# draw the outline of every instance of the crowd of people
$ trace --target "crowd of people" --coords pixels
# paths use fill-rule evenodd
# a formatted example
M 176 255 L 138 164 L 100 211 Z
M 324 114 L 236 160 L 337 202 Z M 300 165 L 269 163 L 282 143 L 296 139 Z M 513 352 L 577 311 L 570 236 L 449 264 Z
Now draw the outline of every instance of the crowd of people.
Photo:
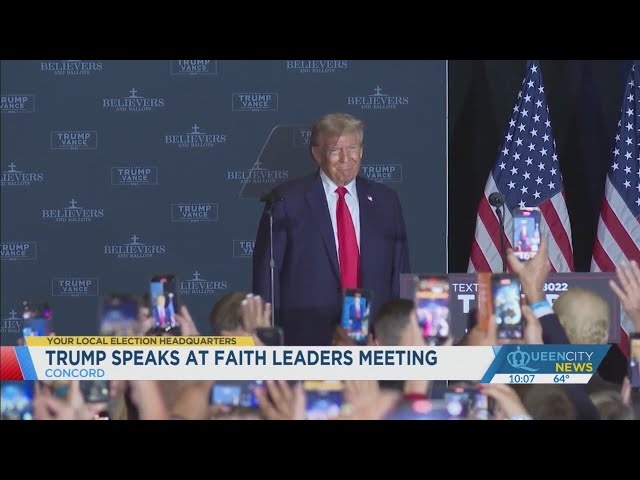
M 319 169 L 315 174 L 279 185 L 268 201 L 259 224 L 253 258 L 253 292 L 234 292 L 217 301 L 208 319 L 214 336 L 252 336 L 256 345 L 263 345 L 262 329 L 271 326 L 272 308 L 287 345 L 360 345 L 340 323 L 345 291 L 364 289 L 374 294 L 370 305 L 353 300 L 347 329 L 360 332 L 363 325 L 354 323 L 366 309 L 371 318 L 367 340 L 368 345 L 424 347 L 426 321 L 421 309 L 429 306 L 400 298 L 399 274 L 411 272 L 407 236 L 399 197 L 391 188 L 359 176 L 363 151 L 363 122 L 347 114 L 330 114 L 322 117 L 311 127 L 310 152 Z M 613 376 L 596 373 L 588 385 L 511 385 L 420 380 L 317 382 L 272 381 L 234 382 L 206 381 L 113 381 L 94 388 L 83 388 L 82 382 L 34 382 L 30 394 L 33 399 L 29 413 L 17 393 L 12 400 L 31 419 L 269 419 L 503 419 L 638 419 L 638 385 L 626 369 L 639 363 L 632 360 Z M 551 268 L 545 234 L 536 231 L 536 254 L 522 262 L 511 249 L 507 254 L 510 271 L 517 275 L 525 304 L 521 310 L 525 325 L 519 335 L 500 336 L 495 315 L 487 324 L 473 322 L 463 338 L 451 338 L 448 327 L 429 335 L 442 337 L 438 343 L 451 346 L 492 346 L 504 343 L 553 344 L 606 344 L 611 320 L 606 301 L 593 292 L 575 288 L 561 294 L 552 307 L 547 301 L 543 287 Z M 174 310 L 172 297 L 159 296 L 155 305 L 141 305 L 136 322 L 136 333 L 151 335 L 201 335 L 185 304 Z M 636 261 L 618 265 L 617 280 L 610 285 L 636 329 L 640 333 L 640 269 Z M 505 323 L 516 323 L 515 314 L 503 315 Z M 14 415 L 4 401 L 3 417 Z M 262 300 L 271 297 L 273 288 L 274 306 Z
M 191 419 L 258 419 L 281 420 L 333 418 L 340 419 L 593 419 L 638 419 L 638 391 L 633 389 L 625 371 L 621 373 L 622 381 L 611 381 L 596 373 L 588 385 L 512 385 L 419 380 L 401 381 L 294 382 L 290 381 L 219 382 L 213 381 L 110 381 L 104 401 L 90 401 L 80 381 L 37 381 L 33 383 L 32 419 Z M 497 338 L 495 319 L 486 331 L 475 325 L 460 339 L 449 338 L 445 345 L 464 346 L 485 346 L 517 342 L 532 344 L 603 344 L 607 342 L 610 319 L 606 301 L 594 292 L 576 288 L 563 293 L 552 306 L 537 301 L 534 309 L 526 305 L 521 308 L 525 322 L 523 340 L 501 340 Z M 271 324 L 271 306 L 258 296 L 244 292 L 234 292 L 220 299 L 211 310 L 209 322 L 213 334 L 225 336 L 252 336 L 256 345 L 263 345 L 258 330 Z M 393 299 L 386 302 L 377 313 L 368 340 L 368 345 L 391 346 L 425 346 L 425 338 L 417 320 L 414 302 L 406 299 Z M 508 264 L 518 276 L 526 299 L 544 299 L 542 288 L 550 270 L 544 238 L 539 253 L 531 260 L 522 263 L 509 251 Z M 618 266 L 617 281 L 611 285 L 627 314 L 640 328 L 640 268 L 634 262 Z M 172 335 L 171 331 L 158 331 L 151 307 L 141 306 L 137 322 L 139 334 Z M 201 335 L 187 308 L 184 304 L 176 314 L 180 335 Z M 331 344 L 354 346 L 353 341 L 337 323 Z

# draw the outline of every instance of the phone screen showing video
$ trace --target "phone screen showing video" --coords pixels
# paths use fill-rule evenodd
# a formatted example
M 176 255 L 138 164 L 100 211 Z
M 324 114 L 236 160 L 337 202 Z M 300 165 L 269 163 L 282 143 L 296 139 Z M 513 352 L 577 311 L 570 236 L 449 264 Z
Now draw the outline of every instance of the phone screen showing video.
M 49 336 L 52 332 L 52 311 L 47 303 L 45 302 L 23 301 L 23 337 L 34 336 Z
M 424 339 L 431 345 L 441 344 L 446 340 L 449 335 L 450 330 L 449 319 L 449 283 L 447 277 L 435 276 L 427 276 L 419 275 L 416 280 L 414 299 L 418 324 L 423 334 Z
M 357 289 L 347 289 L 344 294 L 343 301 L 341 324 L 347 335 L 360 345 L 366 344 L 369 332 L 371 292 L 367 290 Z
M 264 394 L 266 391 L 266 386 L 262 380 L 241 381 L 235 381 L 221 380 L 215 382 L 212 388 L 211 393 L 210 403 L 214 405 L 223 405 L 235 407 L 255 408 L 259 408 L 259 399 L 257 395 L 259 392 Z
M 266 346 L 280 346 L 284 345 L 284 335 L 283 331 L 281 327 L 260 327 L 256 329 L 256 333 L 261 342 Z
M 632 389 L 636 390 L 640 390 L 640 333 L 633 333 L 630 340 L 631 346 L 631 350 L 629 360 L 629 377 Z
M 33 396 L 33 381 L 1 381 L 1 387 L 0 404 L 1 412 L 0 416 L 2 420 L 32 420 L 33 416 L 32 406 Z
M 138 301 L 134 296 L 114 294 L 104 298 L 99 315 L 100 321 L 99 329 L 100 335 L 109 336 L 131 336 L 140 334 L 137 321 L 138 311 Z
M 539 249 L 541 239 L 540 234 L 540 226 L 541 214 L 539 208 L 520 208 L 513 211 L 513 235 L 512 244 L 515 255 L 521 260 L 528 260 L 534 257 Z
M 80 388 L 85 402 L 90 403 L 108 402 L 110 398 L 109 392 L 110 390 L 110 380 L 89 380 L 87 381 L 80 381 Z
M 452 387 L 444 395 L 445 406 L 449 419 L 489 420 L 491 414 L 490 401 L 489 397 L 474 388 L 470 388 Z
M 493 301 L 494 311 L 497 327 L 497 337 L 500 339 L 518 339 L 522 338 L 523 332 L 520 285 L 518 276 L 510 274 L 494 274 L 492 278 Z
M 173 275 L 159 275 L 152 278 L 150 284 L 150 297 L 152 314 L 157 328 L 168 330 L 177 326 L 175 315 L 179 308 L 177 292 L 177 278 Z
M 342 381 L 304 381 L 303 386 L 305 391 L 306 401 L 306 418 L 310 420 L 325 420 L 337 418 L 340 414 L 344 401 Z

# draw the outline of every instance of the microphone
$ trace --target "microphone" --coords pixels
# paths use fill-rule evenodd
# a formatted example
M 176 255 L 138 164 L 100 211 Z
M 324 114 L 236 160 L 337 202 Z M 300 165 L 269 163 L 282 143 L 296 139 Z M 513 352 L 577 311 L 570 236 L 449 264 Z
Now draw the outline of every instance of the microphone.
M 504 236 L 504 217 L 503 210 L 505 203 L 505 198 L 503 194 L 499 192 L 493 192 L 489 197 L 489 202 L 495 209 L 496 215 L 498 216 L 500 227 L 500 245 L 501 255 L 503 267 L 503 272 L 507 272 L 506 263 L 506 252 Z
M 492 206 L 497 207 L 503 206 L 505 202 L 505 198 L 503 194 L 499 192 L 495 192 L 489 195 L 489 202 Z
M 273 191 L 268 192 L 264 192 L 260 197 L 260 201 L 262 202 L 273 203 L 284 199 L 284 195 L 283 195 L 276 189 L 271 190 Z

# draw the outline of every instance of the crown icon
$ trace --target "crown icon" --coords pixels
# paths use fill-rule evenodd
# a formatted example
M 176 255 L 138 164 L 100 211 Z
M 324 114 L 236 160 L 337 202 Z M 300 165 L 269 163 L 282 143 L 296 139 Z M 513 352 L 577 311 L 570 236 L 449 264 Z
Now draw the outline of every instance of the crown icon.
M 518 345 L 516 351 L 512 352 L 507 355 L 507 361 L 511 367 L 523 370 L 534 372 L 539 370 L 527 366 L 531 359 L 531 355 L 525 351 L 521 351 L 521 347 Z

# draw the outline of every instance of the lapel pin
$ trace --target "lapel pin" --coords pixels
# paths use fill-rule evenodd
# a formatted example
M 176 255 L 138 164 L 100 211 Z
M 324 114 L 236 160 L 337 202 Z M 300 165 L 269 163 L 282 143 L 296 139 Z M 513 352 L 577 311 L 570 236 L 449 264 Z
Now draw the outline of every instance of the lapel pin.
M 367 198 L 371 203 L 373 200 L 372 196 L 367 196 Z

